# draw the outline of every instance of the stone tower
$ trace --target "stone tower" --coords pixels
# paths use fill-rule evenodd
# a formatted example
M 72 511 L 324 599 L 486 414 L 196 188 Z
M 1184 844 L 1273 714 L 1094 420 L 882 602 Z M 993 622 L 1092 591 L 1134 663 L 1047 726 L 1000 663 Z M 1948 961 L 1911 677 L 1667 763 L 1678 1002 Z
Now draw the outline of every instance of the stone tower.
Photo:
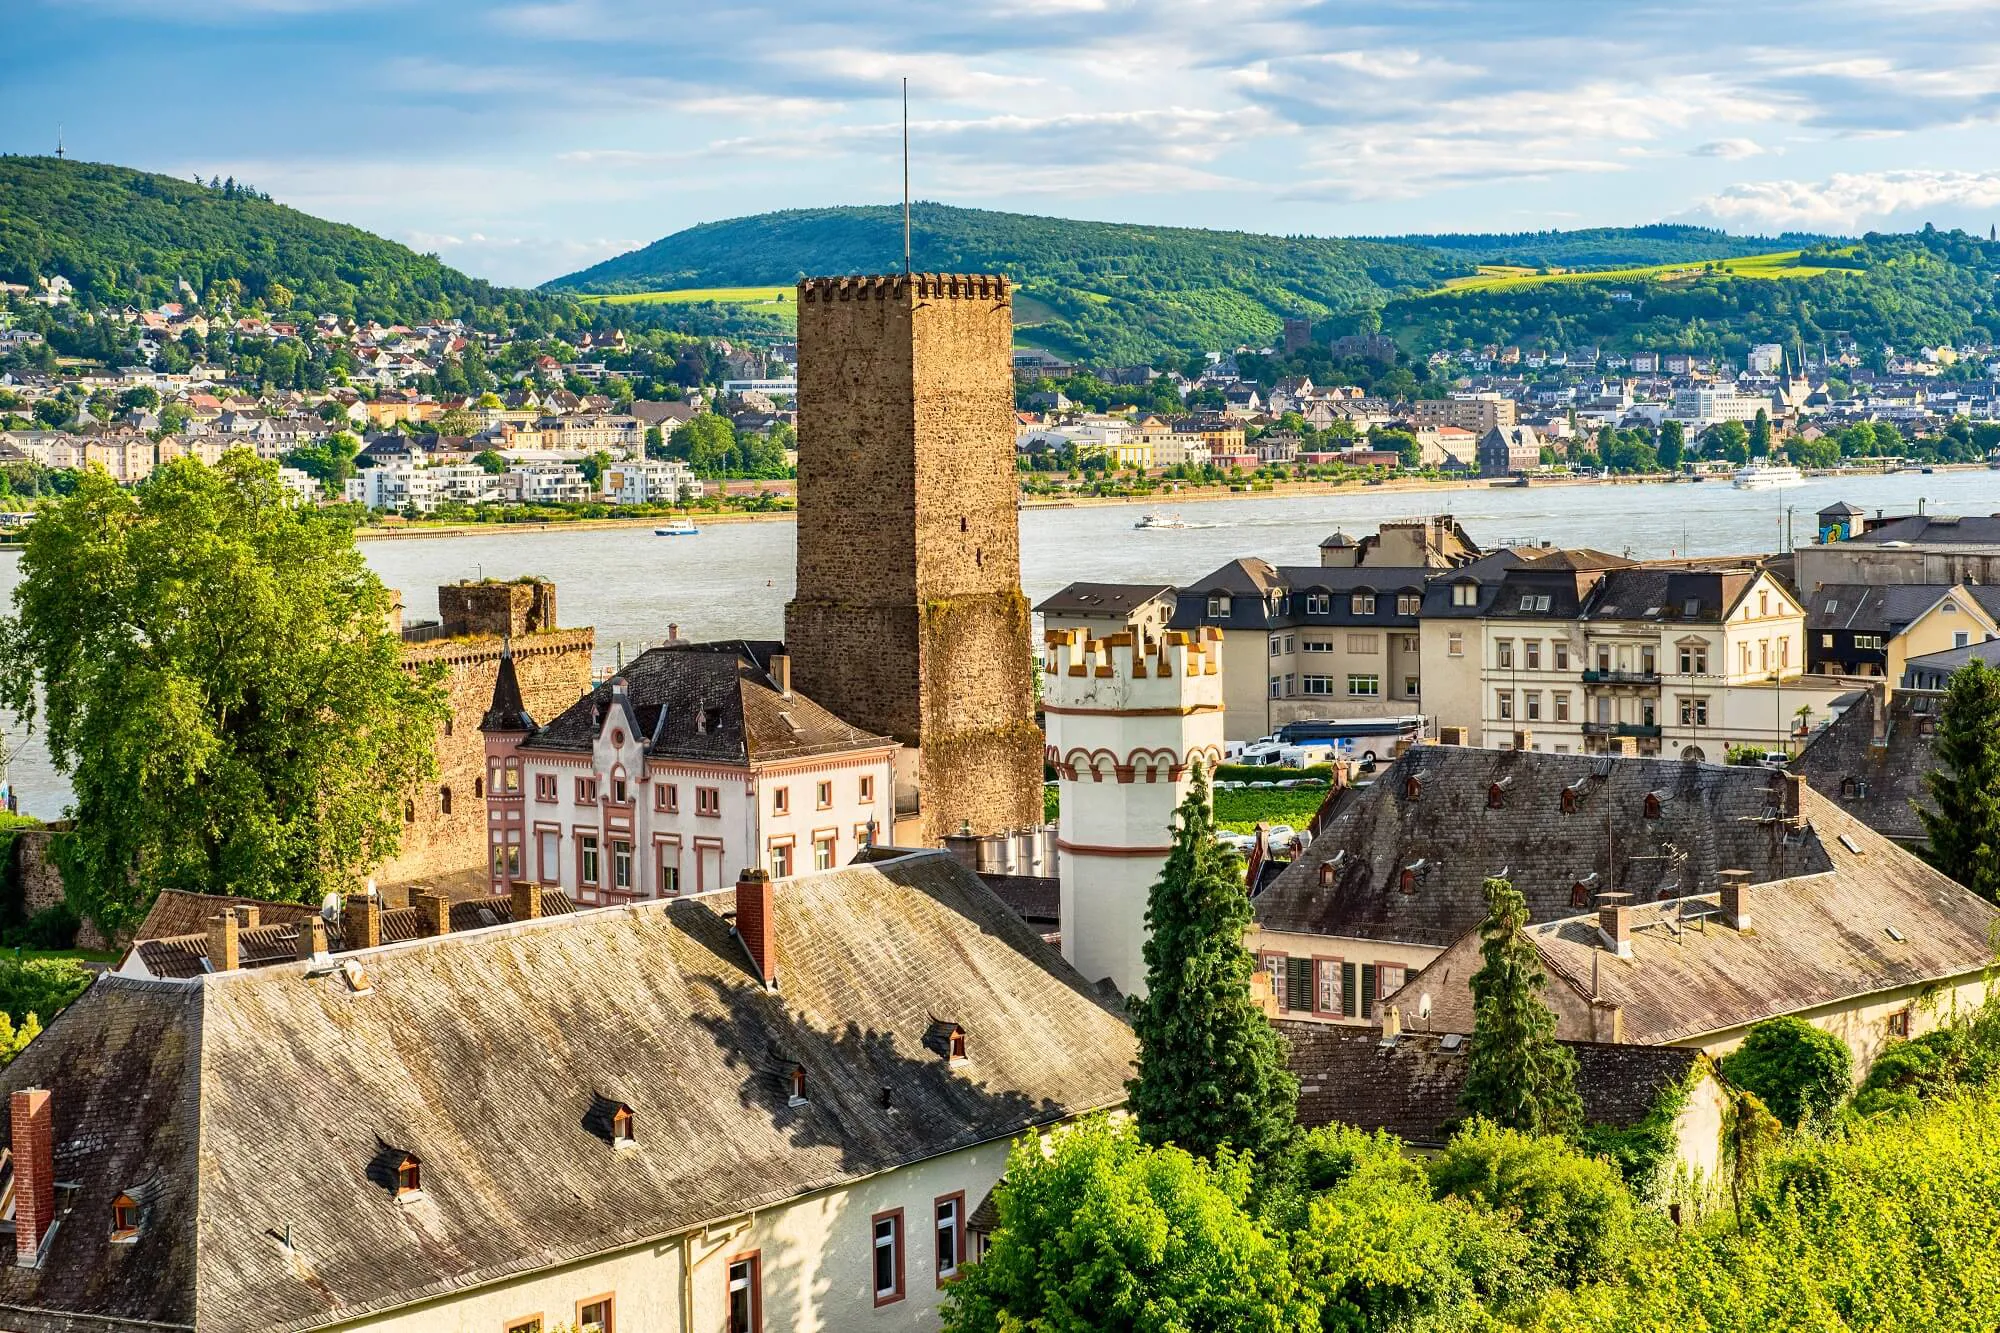
M 1087 639 L 1080 628 L 1047 632 L 1043 706 L 1048 736 L 1047 761 L 1057 769 L 1061 796 L 1058 848 L 1062 950 L 1066 958 L 1091 982 L 1110 977 L 1122 994 L 1146 993 L 1143 951 L 1148 896 L 1173 845 L 1172 815 L 1190 786 L 1192 762 L 1199 757 L 1211 772 L 1223 753 L 1224 721 L 1219 630 L 1208 626 L 1199 637 L 1173 630 L 1157 643 L 1137 641 L 1131 632 L 1114 633 L 1102 641 Z
M 1034 721 L 1029 606 L 1021 591 L 1013 417 L 1011 301 L 1003 277 L 921 274 L 804 280 L 798 286 L 799 467 L 796 592 L 785 617 L 797 688 L 848 722 L 899 739 L 895 839 L 929 845 L 967 826 L 980 835 L 1040 824 L 1042 739 Z

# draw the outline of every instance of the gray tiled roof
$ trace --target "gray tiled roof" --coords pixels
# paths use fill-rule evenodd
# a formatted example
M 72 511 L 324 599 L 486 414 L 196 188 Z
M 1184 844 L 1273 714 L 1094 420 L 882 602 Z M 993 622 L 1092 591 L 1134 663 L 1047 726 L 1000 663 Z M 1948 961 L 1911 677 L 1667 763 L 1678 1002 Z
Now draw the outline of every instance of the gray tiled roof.
M 1463 1040 L 1447 1048 L 1447 1034 L 1407 1032 L 1385 1047 L 1378 1029 L 1284 1019 L 1275 1024 L 1290 1043 L 1289 1066 L 1300 1082 L 1299 1120 L 1308 1129 L 1339 1122 L 1368 1132 L 1385 1130 L 1415 1147 L 1441 1148 L 1462 1116 L 1458 1101 L 1466 1075 L 1467 1048 Z M 1564 1042 L 1578 1059 L 1578 1089 L 1587 1121 L 1622 1128 L 1643 1120 L 1666 1091 L 1684 1080 L 1702 1057 L 1698 1049 Z
M 1155 599 L 1172 598 L 1175 590 L 1171 584 L 1131 584 L 1080 582 L 1071 583 L 1033 608 L 1040 614 L 1108 616 L 1126 614 Z
M 1485 915 L 1484 879 L 1505 870 L 1538 921 L 1572 915 L 1579 882 L 1589 906 L 1601 892 L 1626 892 L 1643 903 L 1713 889 L 1719 869 L 1745 868 L 1759 881 L 1825 870 L 1828 857 L 1815 841 L 1786 840 L 1775 825 L 1784 776 L 1765 769 L 1665 760 L 1426 745 L 1413 748 L 1369 785 L 1344 801 L 1311 846 L 1255 901 L 1257 920 L 1266 929 L 1446 947 L 1477 927 Z M 1401 871 L 1421 863 L 1411 893 L 1401 890 Z M 1321 887 L 1320 868 L 1333 863 L 1332 884 Z M 1657 817 L 1646 817 L 1648 795 L 1658 796 Z M 1498 808 L 1488 803 L 1495 783 L 1501 784 Z
M 364 951 L 365 991 L 292 964 L 170 982 L 103 976 L 0 1076 L 0 1090 L 52 1088 L 58 1179 L 77 1182 L 75 1209 L 37 1270 L 0 1267 L 0 1322 L 22 1330 L 59 1327 L 66 1312 L 232 1333 L 324 1327 L 627 1247 L 1122 1101 L 1135 1050 L 1129 1027 L 962 866 L 933 853 L 781 881 L 774 887 L 778 991 L 763 990 L 730 926 L 734 891 L 593 911 Z M 143 1185 L 154 1192 L 135 1244 L 111 1246 L 105 1221 L 116 1193 Z M 593 1129 L 610 1101 L 635 1109 L 638 1147 L 618 1153 Z M 938 1020 L 967 1029 L 970 1063 L 954 1068 L 923 1043 Z M 422 1160 L 422 1199 L 396 1201 L 385 1165 L 401 1152 Z M 788 1105 L 790 1063 L 804 1067 L 809 1104 Z
M 1806 606 L 1808 628 L 1817 631 L 1842 629 L 1889 634 L 1900 633 L 1908 624 L 1940 601 L 1954 586 L 1947 584 L 1908 584 L 1888 585 L 1824 584 L 1802 599 Z
M 648 755 L 733 764 L 887 745 L 889 741 L 853 727 L 801 693 L 781 694 L 769 671 L 770 659 L 783 648 L 775 643 L 729 641 L 717 643 L 677 644 L 647 650 L 627 664 L 616 678 L 625 681 L 635 733 L 645 738 Z M 528 737 L 522 748 L 588 753 L 599 734 L 599 720 L 614 701 L 613 683 L 607 680 Z
M 1805 778 L 1817 793 L 1845 808 L 1882 835 L 1905 842 L 1924 840 L 1926 836 L 1916 805 L 1930 806 L 1924 778 L 1936 767 L 1934 737 L 1925 717 L 1913 708 L 1913 700 L 1899 692 L 1891 708 L 1880 751 L 1873 744 L 1877 699 L 1873 692 L 1864 692 L 1833 721 L 1816 733 L 1788 767 Z

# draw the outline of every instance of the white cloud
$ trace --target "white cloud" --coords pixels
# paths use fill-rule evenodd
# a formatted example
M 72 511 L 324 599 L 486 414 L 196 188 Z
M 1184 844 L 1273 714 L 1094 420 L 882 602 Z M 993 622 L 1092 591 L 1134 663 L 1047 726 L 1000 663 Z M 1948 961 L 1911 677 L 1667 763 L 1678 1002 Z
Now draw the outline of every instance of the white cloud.
M 1769 151 L 1753 139 L 1745 137 L 1738 137 L 1707 141 L 1690 150 L 1692 156 L 1718 158 L 1731 161 L 1742 160 L 1763 155 Z
M 1923 210 L 1989 208 L 2000 207 L 2000 171 L 1912 170 L 1840 174 L 1821 181 L 1777 180 L 1739 183 L 1699 201 L 1692 211 L 1729 224 L 1758 228 L 1852 232 L 1895 220 L 1908 225 Z

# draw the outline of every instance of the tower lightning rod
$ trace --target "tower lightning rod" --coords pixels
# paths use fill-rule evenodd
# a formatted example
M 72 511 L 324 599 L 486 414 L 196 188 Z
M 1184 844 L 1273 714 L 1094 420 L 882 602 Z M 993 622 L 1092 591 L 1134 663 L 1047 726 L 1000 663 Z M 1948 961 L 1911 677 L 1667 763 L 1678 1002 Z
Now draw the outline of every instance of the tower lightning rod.
M 912 274 L 911 248 L 908 95 L 908 80 L 906 76 L 902 79 L 903 119 L 903 240 L 906 281 Z

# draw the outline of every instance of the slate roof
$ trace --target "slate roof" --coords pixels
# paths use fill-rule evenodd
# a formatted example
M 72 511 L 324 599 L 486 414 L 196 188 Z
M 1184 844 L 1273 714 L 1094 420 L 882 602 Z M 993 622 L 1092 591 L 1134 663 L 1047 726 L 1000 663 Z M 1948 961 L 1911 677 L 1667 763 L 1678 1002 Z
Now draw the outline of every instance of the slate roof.
M 1801 801 L 1810 827 L 1799 839 L 1825 849 L 1826 870 L 1781 882 L 1754 882 L 1745 892 L 1752 929 L 1738 932 L 1713 917 L 1671 929 L 1681 903 L 1640 904 L 1631 911 L 1631 959 L 1622 959 L 1602 947 L 1595 913 L 1531 925 L 1526 930 L 1554 984 L 1620 1009 L 1623 1042 L 1664 1045 L 1886 991 L 1978 975 L 1994 966 L 1993 935 L 2000 911 L 1808 788 Z M 1462 984 L 1444 984 L 1432 975 L 1447 954 L 1405 983 L 1404 992 L 1433 994 L 1432 1025 L 1445 1030 L 1470 1030 L 1470 993 Z M 1717 901 L 1710 895 L 1695 903 L 1714 909 Z
M 1584 613 L 1590 619 L 1644 620 L 1666 623 L 1714 623 L 1722 620 L 1759 576 L 1755 568 L 1721 570 L 1664 566 L 1638 566 L 1610 571 L 1597 586 Z
M 1122 1101 L 1135 1050 L 1130 1030 L 1063 961 L 948 856 L 930 853 L 782 881 L 773 890 L 779 991 L 764 991 L 731 927 L 734 890 L 587 912 L 365 951 L 366 990 L 294 964 L 178 982 L 102 977 L 0 1076 L 0 1090 L 52 1088 L 58 1179 L 78 1183 L 75 1205 L 38 1269 L 0 1268 L 5 1324 L 32 1333 L 74 1325 L 51 1310 L 232 1333 L 323 1327 L 626 1247 Z M 109 1244 L 110 1200 L 138 1184 L 156 1190 L 135 1244 Z M 618 1152 L 593 1130 L 607 1101 L 634 1108 L 638 1147 Z M 922 1044 L 937 1020 L 964 1024 L 971 1061 L 954 1068 Z M 388 1164 L 407 1151 L 423 1162 L 422 1199 L 396 1201 Z M 791 1064 L 804 1067 L 808 1105 L 788 1105 Z
M 1931 716 L 1917 706 L 1935 707 L 1931 700 L 1916 700 L 1899 692 L 1890 706 L 1883 747 L 1878 751 L 1873 744 L 1878 696 L 1866 691 L 1827 726 L 1818 730 L 1788 767 L 1805 778 L 1817 793 L 1851 812 L 1879 834 L 1904 842 L 1922 842 L 1927 836 L 1916 811 L 1917 804 L 1933 809 L 1923 780 L 1937 765 Z
M 1826 584 L 1801 599 L 1806 605 L 1808 630 L 1856 630 L 1866 633 L 1897 634 L 1953 591 L 1953 584 L 1900 584 L 1894 585 Z M 1966 587 L 1963 593 L 1990 616 L 2000 614 L 2000 588 L 1975 585 Z
M 222 895 L 209 895 L 169 889 L 162 890 L 133 936 L 135 941 L 155 940 L 206 932 L 206 921 L 222 911 L 244 906 L 257 908 L 262 923 L 271 924 L 297 924 L 318 915 L 318 906 Z
M 1570 549 L 1521 547 L 1498 550 L 1451 571 L 1434 573 L 1427 587 L 1423 608 L 1423 618 L 1470 619 L 1501 614 L 1504 607 L 1520 615 L 1518 597 L 1522 591 L 1548 592 L 1552 598 L 1550 611 L 1533 613 L 1538 617 L 1556 615 L 1554 599 L 1558 585 L 1570 588 L 1565 600 L 1575 614 L 1575 605 L 1602 571 L 1627 567 L 1634 563 L 1626 558 L 1587 548 Z M 1472 582 L 1477 590 L 1470 605 L 1455 602 L 1455 587 Z M 1514 597 L 1506 596 L 1511 587 Z
M 1945 678 L 1972 660 L 1980 660 L 1991 666 L 2000 666 L 2000 640 L 1986 640 L 1981 642 L 1907 658 L 1905 664 L 1905 676 L 1914 688 L 1943 689 Z
M 1933 514 L 1907 516 L 1885 520 L 1858 536 L 1848 538 L 1848 544 L 1880 545 L 1890 543 L 1927 544 L 2000 545 L 2000 517 Z
M 196 930 L 173 937 L 140 940 L 132 949 L 145 973 L 158 978 L 192 978 L 208 973 L 207 918 L 221 909 L 215 908 L 202 918 Z M 301 917 L 288 911 L 284 919 L 275 923 L 261 920 L 258 927 L 239 932 L 239 966 L 253 968 L 295 961 L 301 924 L 320 913 L 309 907 Z M 486 897 L 453 902 L 449 908 L 451 929 L 456 932 L 508 923 L 513 919 L 511 897 Z M 384 944 L 424 938 L 424 918 L 416 907 L 384 910 L 381 925 Z M 541 911 L 544 916 L 564 915 L 577 909 L 563 890 L 541 889 Z M 354 947 L 347 939 L 343 920 L 326 922 L 329 953 L 347 952 Z
M 634 735 L 645 737 L 648 755 L 733 765 L 892 745 L 892 741 L 852 726 L 797 691 L 782 695 L 768 668 L 772 657 L 782 652 L 782 645 L 773 642 L 729 641 L 712 643 L 678 643 L 647 650 L 549 722 L 530 733 L 521 748 L 588 753 L 598 737 L 604 710 L 614 706 L 617 681 L 623 681 Z
M 1274 1024 L 1289 1042 L 1289 1067 L 1300 1083 L 1299 1121 L 1307 1129 L 1339 1122 L 1371 1133 L 1383 1129 L 1416 1148 L 1443 1148 L 1462 1113 L 1458 1101 L 1466 1074 L 1467 1047 L 1463 1040 L 1447 1050 L 1447 1034 L 1406 1032 L 1386 1047 L 1378 1029 L 1281 1019 Z M 1666 1091 L 1686 1079 L 1702 1056 L 1696 1049 L 1564 1041 L 1578 1059 L 1578 1089 L 1587 1121 L 1623 1129 L 1643 1119 Z
M 1828 857 L 1816 839 L 1786 839 L 1776 820 L 1785 776 L 1766 769 L 1651 759 L 1425 745 L 1414 748 L 1339 805 L 1318 837 L 1255 902 L 1256 920 L 1267 930 L 1402 942 L 1443 948 L 1477 928 L 1485 914 L 1484 879 L 1503 870 L 1526 898 L 1533 921 L 1573 915 L 1578 882 L 1592 907 L 1599 892 L 1625 892 L 1643 903 L 1712 889 L 1721 868 L 1747 868 L 1758 882 L 1826 870 Z M 1419 863 L 1412 892 L 1401 891 L 1401 871 Z M 1658 795 L 1658 817 L 1646 818 L 1647 795 Z M 1320 885 L 1320 867 L 1332 863 L 1332 884 Z M 1502 784 L 1498 809 L 1488 803 L 1495 783 Z
M 1275 567 L 1260 559 L 1241 557 L 1180 591 L 1170 627 L 1192 630 L 1211 623 L 1233 628 L 1339 626 L 1414 629 L 1420 623 L 1417 615 L 1398 612 L 1398 594 L 1422 594 L 1433 571 L 1420 566 L 1299 566 Z M 1208 596 L 1226 593 L 1232 597 L 1231 615 L 1212 619 L 1207 610 Z M 1357 592 L 1377 593 L 1374 613 L 1356 614 L 1352 608 L 1352 595 Z M 1316 592 L 1330 595 L 1328 611 L 1308 612 L 1305 597 Z M 1290 593 L 1289 610 L 1272 613 L 1269 600 L 1273 593 Z
M 1172 599 L 1175 591 L 1172 585 L 1099 583 L 1079 581 L 1070 584 L 1033 608 L 1040 614 L 1106 616 L 1127 615 L 1145 604 L 1160 598 Z
M 510 643 L 504 643 L 489 706 L 479 725 L 480 732 L 525 733 L 534 731 L 536 725 L 524 702 L 512 656 Z

